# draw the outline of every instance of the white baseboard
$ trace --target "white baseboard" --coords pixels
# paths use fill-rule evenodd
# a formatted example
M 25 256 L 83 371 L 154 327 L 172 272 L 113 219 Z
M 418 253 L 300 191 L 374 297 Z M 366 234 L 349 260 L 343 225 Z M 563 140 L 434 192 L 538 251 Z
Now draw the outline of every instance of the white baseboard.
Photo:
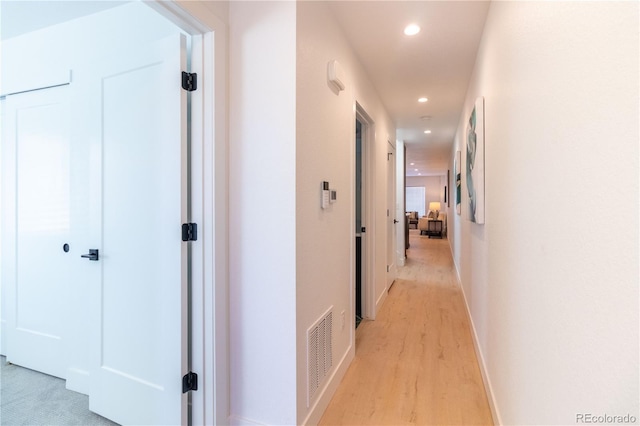
M 89 395 L 90 380 L 90 376 L 88 371 L 75 368 L 68 368 L 66 375 L 66 387 L 67 389 L 87 395 Z
M 6 356 L 4 349 L 6 347 L 5 343 L 6 329 L 5 330 L 6 324 L 6 320 L 4 319 L 0 319 L 0 355 Z
M 376 317 L 384 302 L 385 301 L 388 294 L 389 288 L 385 287 L 381 294 L 376 301 L 375 310 L 375 315 L 373 319 Z
M 240 416 L 235 416 L 233 415 L 229 417 L 229 424 L 233 426 L 267 426 L 267 424 L 248 419 L 244 418 Z
M 355 356 L 354 346 L 351 345 L 343 356 L 332 374 L 325 383 L 319 394 L 301 425 L 317 425 L 329 404 L 338 387 L 345 375 L 347 370 Z M 251 419 L 236 415 L 229 416 L 229 424 L 233 426 L 267 426 L 267 424 Z
M 302 423 L 302 425 L 317 425 L 329 404 L 338 387 L 345 375 L 347 370 L 355 356 L 355 346 L 351 344 L 343 356 L 334 372 L 330 377 L 321 393 L 309 411 L 307 416 Z
M 494 425 L 501 425 L 503 424 L 499 413 L 486 366 L 482 352 L 479 344 L 479 340 L 470 310 L 470 306 L 463 287 L 461 283 L 460 274 L 457 265 L 454 260 L 454 266 L 456 273 L 457 283 L 461 290 L 463 296 L 467 317 L 469 321 L 471 329 L 472 338 L 478 363 L 480 368 L 484 386 L 493 419 Z

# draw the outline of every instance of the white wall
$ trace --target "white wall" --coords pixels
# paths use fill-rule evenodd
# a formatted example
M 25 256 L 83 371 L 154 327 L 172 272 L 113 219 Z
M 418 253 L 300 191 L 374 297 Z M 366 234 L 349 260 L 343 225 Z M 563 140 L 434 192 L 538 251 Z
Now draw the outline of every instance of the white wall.
M 353 356 L 354 346 L 353 254 L 354 226 L 355 105 L 356 99 L 375 121 L 374 165 L 373 176 L 375 188 L 386 188 L 386 143 L 395 140 L 394 127 L 326 5 L 318 2 L 231 2 L 229 6 L 230 104 L 229 146 L 230 218 L 230 301 L 231 415 L 233 423 L 294 424 L 317 422 Z M 307 330 L 332 305 L 334 312 L 333 368 L 311 404 L 307 407 Z M 367 225 L 375 240 L 375 297 L 382 303 L 386 294 L 386 197 L 383 191 L 373 199 L 375 222 Z M 347 77 L 347 90 L 338 94 L 327 85 L 327 63 L 334 58 L 341 62 Z M 321 182 L 326 180 L 337 193 L 337 202 L 324 211 L 320 206 Z M 345 329 L 341 327 L 340 314 L 345 311 Z
M 355 145 L 355 101 L 359 103 L 375 123 L 375 139 L 373 149 L 373 206 L 375 221 L 367 224 L 367 235 L 375 240 L 375 296 L 377 312 L 387 293 L 386 282 L 387 230 L 386 225 L 387 141 L 395 142 L 395 128 L 379 99 L 373 87 L 324 2 L 299 2 L 297 14 L 297 173 L 296 207 L 297 211 L 297 316 L 298 424 L 318 421 L 354 353 L 354 282 L 353 247 L 355 232 L 354 216 L 355 202 Z M 307 329 L 332 305 L 334 312 L 333 332 L 334 336 L 333 357 L 336 375 L 327 384 L 327 390 L 312 401 L 312 407 L 307 407 L 307 386 L 306 337 Z M 327 63 L 335 59 L 342 65 L 346 78 L 346 89 L 339 93 L 327 83 Z M 337 202 L 325 211 L 320 208 L 320 185 L 323 180 L 329 181 L 332 188 L 337 190 Z M 346 318 L 345 329 L 341 328 L 339 315 L 344 310 Z
M 465 122 L 476 97 L 485 97 L 486 153 L 486 225 L 475 225 L 455 213 L 450 221 L 452 248 L 492 391 L 498 418 L 504 424 L 576 424 L 578 413 L 639 416 L 638 263 L 638 151 L 639 129 L 638 2 L 492 2 L 451 158 L 451 170 L 456 149 L 465 153 Z M 466 198 L 463 175 L 463 212 Z
M 296 424 L 296 116 L 296 4 L 292 2 L 230 2 L 229 7 L 229 97 L 230 122 L 229 127 L 229 231 L 231 402 L 231 414 L 235 423 L 256 422 L 266 424 Z

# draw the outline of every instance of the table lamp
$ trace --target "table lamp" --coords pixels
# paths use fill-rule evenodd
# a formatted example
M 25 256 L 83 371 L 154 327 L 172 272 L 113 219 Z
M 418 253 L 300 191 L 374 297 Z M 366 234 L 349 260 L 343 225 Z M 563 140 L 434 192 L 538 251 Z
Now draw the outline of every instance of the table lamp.
M 440 211 L 441 206 L 440 202 L 430 202 L 429 205 L 429 210 L 431 211 L 435 211 L 435 219 L 437 219 L 439 214 L 439 209 Z

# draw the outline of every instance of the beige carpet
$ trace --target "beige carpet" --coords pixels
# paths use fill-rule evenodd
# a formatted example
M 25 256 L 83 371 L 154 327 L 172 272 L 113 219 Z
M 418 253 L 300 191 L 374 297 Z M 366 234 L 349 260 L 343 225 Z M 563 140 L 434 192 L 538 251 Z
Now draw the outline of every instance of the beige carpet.
M 66 389 L 64 380 L 14 365 L 6 364 L 6 359 L 3 355 L 0 359 L 0 424 L 9 426 L 26 425 L 32 426 L 39 425 L 81 425 L 85 426 L 94 425 L 108 425 L 112 426 L 117 424 L 89 411 L 88 396 L 75 392 Z

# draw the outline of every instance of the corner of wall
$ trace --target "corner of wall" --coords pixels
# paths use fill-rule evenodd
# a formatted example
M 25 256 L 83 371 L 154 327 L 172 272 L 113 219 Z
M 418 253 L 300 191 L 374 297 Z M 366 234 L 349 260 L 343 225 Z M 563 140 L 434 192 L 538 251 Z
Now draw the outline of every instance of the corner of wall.
M 454 261 L 454 266 L 456 274 L 456 280 L 463 296 L 465 306 L 465 310 L 471 329 L 471 333 L 476 356 L 480 370 L 486 395 L 488 400 L 494 424 L 499 425 L 503 424 L 498 408 L 497 402 L 493 390 L 485 361 L 479 342 L 479 340 L 471 312 L 469 301 L 460 279 L 460 272 L 457 264 Z
M 375 318 L 379 312 L 384 303 L 386 299 L 388 294 L 389 288 L 385 286 L 383 290 L 379 296 L 376 301 L 375 308 Z

